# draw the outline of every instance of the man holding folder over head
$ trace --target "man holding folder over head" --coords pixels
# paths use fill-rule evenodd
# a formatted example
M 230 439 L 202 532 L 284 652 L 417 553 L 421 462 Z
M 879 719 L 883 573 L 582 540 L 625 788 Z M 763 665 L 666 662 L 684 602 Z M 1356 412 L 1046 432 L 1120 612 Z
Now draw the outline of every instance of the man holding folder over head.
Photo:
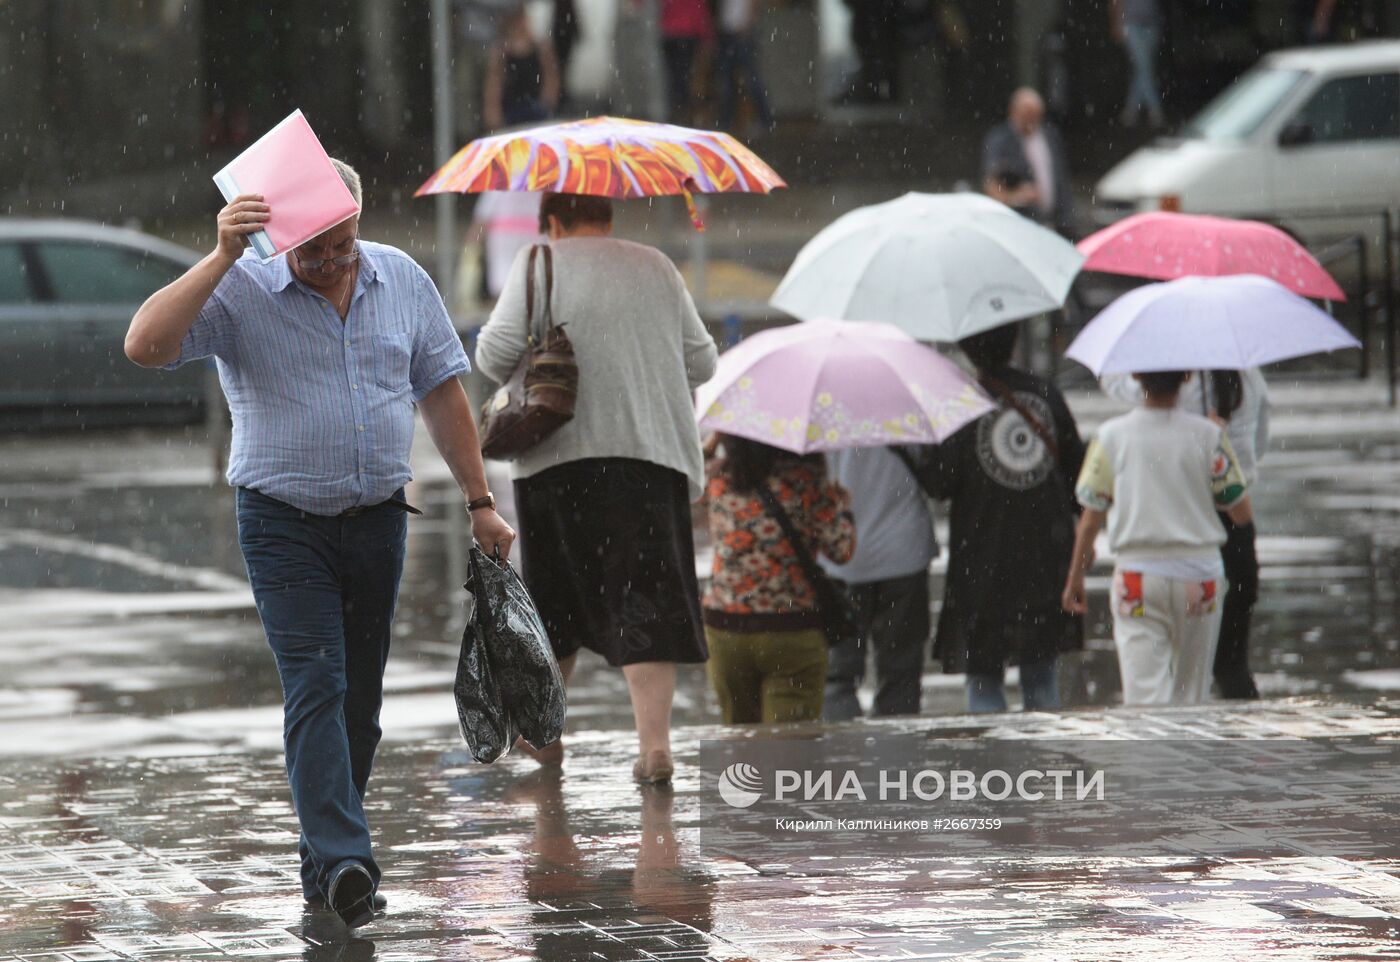
M 192 360 L 214 356 L 234 419 L 228 481 L 236 487 L 238 534 L 258 610 L 282 680 L 287 770 L 301 829 L 302 887 L 308 902 L 326 902 L 351 928 L 366 923 L 382 904 L 363 800 L 377 744 L 383 675 L 405 550 L 407 513 L 419 513 L 404 501 L 416 406 L 463 493 L 475 536 L 486 550 L 508 552 L 516 533 L 494 512 L 472 415 L 457 376 L 470 370 L 465 353 L 432 280 L 406 253 L 358 238 L 359 213 L 266 262 L 245 248 L 246 238 L 276 216 L 261 194 L 241 194 L 221 210 L 216 249 L 176 281 L 149 297 L 133 318 L 125 343 L 126 356 L 143 367 L 174 368 Z M 361 200 L 360 178 L 348 164 L 332 161 L 357 205 Z

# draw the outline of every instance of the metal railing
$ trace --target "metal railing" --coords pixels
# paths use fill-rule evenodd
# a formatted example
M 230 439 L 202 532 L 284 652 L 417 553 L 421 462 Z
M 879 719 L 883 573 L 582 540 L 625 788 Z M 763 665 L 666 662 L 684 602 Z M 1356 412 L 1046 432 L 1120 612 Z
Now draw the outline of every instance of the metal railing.
M 1354 324 L 1349 326 L 1361 342 L 1358 364 L 1358 377 L 1364 379 L 1370 376 L 1377 358 L 1376 333 L 1381 335 L 1389 407 L 1397 405 L 1397 341 L 1396 290 L 1398 285 L 1396 247 L 1400 240 L 1400 221 L 1394 208 L 1362 210 L 1331 210 L 1299 213 L 1272 220 L 1283 223 L 1334 276 L 1341 272 L 1336 268 L 1354 256 L 1357 266 L 1354 279 L 1343 273 L 1338 280 L 1349 298 L 1344 309 L 1341 305 L 1330 305 L 1334 313 L 1339 309 L 1354 316 Z M 1309 227 L 1320 222 L 1348 221 L 1358 225 L 1370 221 L 1376 230 L 1333 234 L 1309 242 Z M 1373 257 L 1373 238 L 1379 248 L 1380 258 Z

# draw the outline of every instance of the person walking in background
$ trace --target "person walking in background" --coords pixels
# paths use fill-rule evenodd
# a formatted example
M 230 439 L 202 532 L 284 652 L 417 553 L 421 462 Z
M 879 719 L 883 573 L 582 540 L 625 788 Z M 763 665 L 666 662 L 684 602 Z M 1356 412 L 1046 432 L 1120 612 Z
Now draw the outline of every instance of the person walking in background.
M 718 122 L 721 129 L 732 130 L 739 92 L 741 74 L 762 132 L 771 133 L 774 124 L 766 87 L 760 72 L 754 34 L 760 0 L 720 0 L 719 29 L 716 62 L 720 100 Z
M 866 671 L 867 656 L 873 651 L 876 685 L 872 716 L 916 714 L 920 711 L 922 675 L 930 631 L 929 566 L 938 553 L 931 512 L 917 473 L 931 449 L 920 447 L 881 448 L 875 447 L 830 452 L 826 461 L 832 480 L 853 494 L 852 512 L 859 537 L 853 556 L 843 563 L 838 559 L 821 561 L 828 574 L 846 584 L 860 638 L 833 647 L 829 653 L 823 719 L 842 722 L 862 715 L 857 692 Z
M 576 7 L 574 0 L 554 0 L 552 11 L 550 37 L 558 67 L 560 82 L 559 107 L 566 107 L 571 104 L 569 85 L 569 67 L 575 47 L 581 35 Z
M 234 421 L 228 481 L 236 490 L 238 536 L 258 612 L 278 667 L 283 692 L 286 768 L 300 828 L 300 881 L 307 902 L 328 904 L 351 928 L 369 922 L 382 903 L 364 801 L 378 742 L 383 681 L 406 546 L 407 515 L 420 513 L 403 499 L 417 410 L 463 493 L 474 536 L 486 549 L 508 554 L 515 534 L 494 511 L 470 408 L 458 378 L 470 365 L 433 281 L 410 256 L 392 247 L 361 240 L 358 214 L 282 256 L 264 262 L 244 241 L 274 214 L 260 195 L 241 195 L 219 212 L 217 250 L 147 300 L 133 317 L 124 350 L 139 366 L 172 368 L 214 356 Z M 361 202 L 361 178 L 348 164 L 332 161 L 356 202 Z
M 875 104 L 893 103 L 900 98 L 900 32 L 903 9 L 902 0 L 843 0 L 850 11 L 850 37 L 859 59 L 859 70 L 854 89 L 847 94 L 852 103 Z
M 670 722 L 677 663 L 699 663 L 707 660 L 695 567 L 690 503 L 704 492 L 704 466 L 690 392 L 713 376 L 718 353 L 674 264 L 656 249 L 611 237 L 613 206 L 608 198 L 545 193 L 540 205 L 540 226 L 553 250 L 553 316 L 568 329 L 580 374 L 575 417 L 511 464 L 521 536 L 522 574 L 539 610 L 567 681 L 580 648 L 590 648 L 624 673 L 640 740 L 634 775 L 642 783 L 667 782 L 671 778 Z M 485 374 L 504 383 L 527 350 L 526 295 L 528 251 L 522 251 L 477 344 L 477 363 Z M 536 754 L 543 763 L 559 763 L 564 756 L 561 742 Z M 537 276 L 534 289 L 545 297 L 543 283 Z
M 847 491 L 827 480 L 823 455 L 797 455 L 752 440 L 722 434 L 716 439 L 720 454 L 708 464 L 707 502 L 710 532 L 715 548 L 711 582 L 703 602 L 706 635 L 710 650 L 709 675 L 725 724 L 811 720 L 821 717 L 827 662 L 827 644 L 816 593 L 795 550 L 762 492 L 768 492 L 805 543 L 802 547 L 813 560 L 821 554 L 841 563 L 850 559 L 856 540 Z
M 668 92 L 668 119 L 672 124 L 693 125 L 695 118 L 694 74 L 696 61 L 703 45 L 710 42 L 714 36 L 714 25 L 708 0 L 660 0 L 659 28 Z
M 1110 544 L 1116 558 L 1111 605 L 1124 699 L 1126 705 L 1196 704 L 1208 697 L 1221 616 L 1222 547 L 1227 537 L 1218 512 L 1227 512 L 1231 521 L 1243 527 L 1252 521 L 1245 482 L 1226 432 L 1211 420 L 1178 409 L 1178 392 L 1191 375 L 1182 371 L 1134 373 L 1144 392 L 1143 406 L 1103 424 L 1090 447 L 1075 492 L 1083 507 L 1062 600 L 1066 612 L 1086 613 L 1085 576 L 1094 556 L 1093 542 L 1107 519 Z
M 1062 394 L 1047 380 L 1009 366 L 1019 328 L 1008 324 L 958 342 L 998 407 L 935 448 L 926 471 L 930 490 L 940 499 L 949 499 L 949 551 L 944 602 L 935 639 L 935 653 L 948 673 L 965 672 L 969 712 L 1006 711 L 1003 677 L 1007 663 L 1019 664 L 1023 706 L 1027 711 L 1058 708 L 1057 655 L 1082 647 L 1082 622 L 1061 610 L 1060 601 L 1073 545 L 1076 508 L 1072 491 L 1084 457 L 1084 445 Z
M 1253 610 L 1258 600 L 1260 578 L 1254 521 L 1237 525 L 1228 514 L 1219 514 L 1227 535 L 1221 551 L 1227 587 L 1213 669 L 1219 696 L 1229 699 L 1256 699 L 1260 696 L 1249 665 L 1248 646 Z M 1268 447 L 1269 398 L 1265 378 L 1258 368 L 1241 371 L 1210 371 L 1206 376 L 1189 380 L 1178 394 L 1178 407 L 1185 412 L 1204 414 L 1225 428 L 1247 488 L 1253 489 L 1258 479 L 1258 464 Z M 1143 398 L 1138 384 L 1128 375 L 1106 375 L 1101 382 L 1107 394 L 1125 403 L 1138 403 Z
M 1333 43 L 1335 28 L 1335 16 L 1338 0 L 1295 0 L 1298 11 L 1298 17 L 1302 27 L 1301 33 L 1303 43 L 1310 45 Z
M 984 139 L 982 158 L 982 179 L 984 192 L 995 199 L 1067 236 L 1073 235 L 1073 192 L 1063 140 L 1056 129 L 1046 121 L 1044 101 L 1034 89 L 1021 88 L 1014 92 L 1010 101 L 1007 121 L 993 128 Z
M 499 297 L 520 251 L 543 239 L 539 229 L 540 193 L 509 191 L 486 191 L 478 197 L 472 212 L 472 222 L 476 241 L 482 245 L 485 270 L 483 274 L 483 298 L 493 300 Z
M 534 38 L 525 8 L 518 7 L 501 14 L 498 36 L 489 53 L 483 93 L 483 119 L 489 130 L 546 120 L 554 114 L 560 99 L 560 74 L 552 43 Z
M 1162 29 L 1162 15 L 1158 0 L 1109 0 L 1110 28 L 1115 41 L 1125 48 L 1130 66 L 1130 79 L 1119 122 L 1126 127 L 1135 126 L 1141 113 L 1145 111 L 1152 128 L 1162 128 L 1166 122 L 1157 77 L 1157 61 Z

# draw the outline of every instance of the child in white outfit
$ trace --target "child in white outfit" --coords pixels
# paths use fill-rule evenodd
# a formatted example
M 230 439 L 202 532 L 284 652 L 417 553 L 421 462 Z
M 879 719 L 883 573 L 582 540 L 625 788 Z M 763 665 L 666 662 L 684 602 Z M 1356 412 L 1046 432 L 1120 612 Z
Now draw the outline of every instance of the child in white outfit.
M 1084 582 L 1098 532 L 1107 520 L 1109 541 L 1116 558 L 1112 600 L 1115 645 L 1118 652 L 1125 704 L 1194 704 L 1208 698 L 1225 586 L 1220 547 L 1227 537 L 1217 511 L 1226 511 L 1237 525 L 1251 521 L 1245 481 L 1224 430 L 1210 420 L 1176 409 L 1177 393 L 1190 375 L 1185 372 L 1136 373 L 1146 398 L 1143 406 L 1103 424 L 1090 447 L 1076 486 L 1076 496 L 1084 509 L 1077 529 L 1075 548 L 1062 602 L 1066 610 L 1082 614 L 1087 609 Z

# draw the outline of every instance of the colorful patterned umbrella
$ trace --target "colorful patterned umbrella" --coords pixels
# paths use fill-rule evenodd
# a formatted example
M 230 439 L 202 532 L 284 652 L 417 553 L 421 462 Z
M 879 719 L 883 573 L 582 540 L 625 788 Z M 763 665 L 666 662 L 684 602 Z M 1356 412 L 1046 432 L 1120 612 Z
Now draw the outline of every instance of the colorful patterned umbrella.
M 598 117 L 587 120 L 559 123 L 481 138 L 468 144 L 419 188 L 414 196 L 446 192 L 545 191 L 620 198 L 684 195 L 695 217 L 691 193 L 767 193 L 786 184 L 770 166 L 728 134 L 612 117 Z
M 1082 240 L 1077 246 L 1087 259 L 1082 269 L 1169 281 L 1183 276 L 1219 276 L 1251 274 L 1272 278 L 1292 292 L 1308 297 L 1338 301 L 1346 300 L 1345 294 L 1321 264 L 1298 241 L 1276 227 L 1259 222 L 1172 212 L 1148 212 L 1133 215 Z
M 971 378 L 952 362 L 890 324 L 819 319 L 772 329 L 751 336 L 721 356 L 715 376 L 696 391 L 700 426 L 800 453 L 895 444 L 937 443 L 995 406 Z

